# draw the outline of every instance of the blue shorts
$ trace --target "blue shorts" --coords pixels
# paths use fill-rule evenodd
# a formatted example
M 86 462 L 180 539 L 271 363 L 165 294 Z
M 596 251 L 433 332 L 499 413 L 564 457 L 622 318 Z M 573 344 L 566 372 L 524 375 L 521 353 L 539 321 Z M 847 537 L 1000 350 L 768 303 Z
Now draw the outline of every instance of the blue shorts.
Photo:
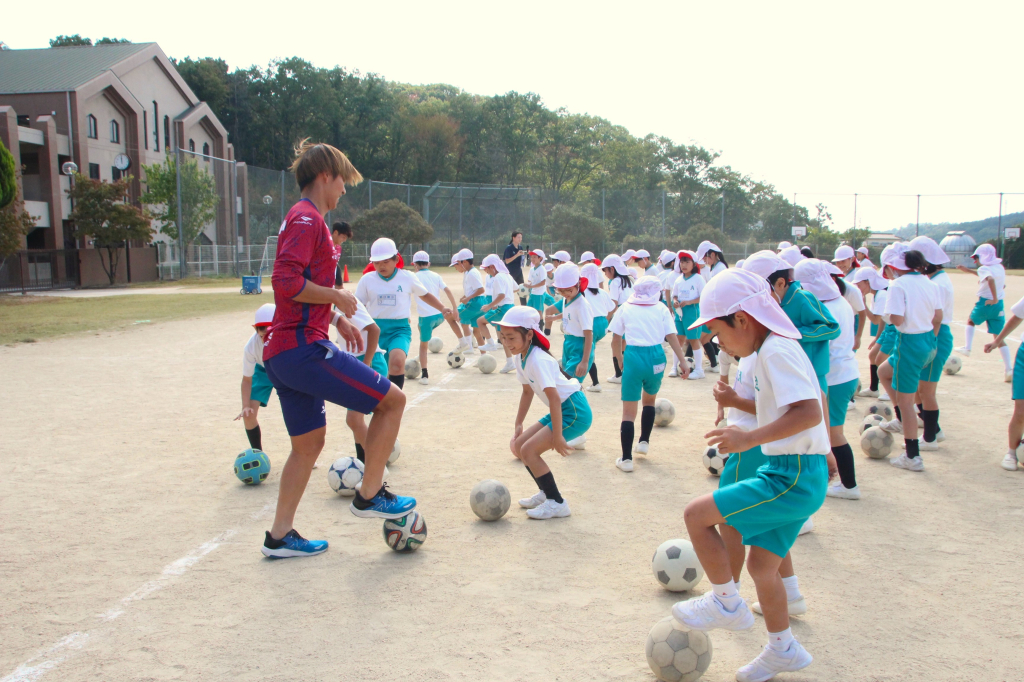
M 561 404 L 562 420 L 562 436 L 568 442 L 586 433 L 592 422 L 592 414 L 591 409 L 581 389 L 571 395 Z M 550 429 L 552 422 L 550 413 L 540 419 L 539 422 Z
M 848 382 L 827 387 L 829 427 L 845 425 L 846 420 L 847 408 L 856 390 L 860 379 L 854 379 Z
M 1004 303 L 1001 299 L 992 305 L 986 305 L 986 299 L 980 297 L 971 312 L 969 318 L 972 323 L 977 326 L 984 322 L 987 324 L 987 331 L 991 334 L 999 334 L 1002 330 L 1005 323 Z
M 602 339 L 606 336 L 609 322 L 606 316 L 595 316 L 593 323 L 593 342 L 595 346 Z
M 1012 400 L 1024 400 L 1024 342 L 1018 348 L 1015 358 L 1015 362 L 1013 371 L 1012 396 Z
M 893 369 L 892 385 L 894 390 L 900 393 L 916 393 L 920 382 L 923 369 L 936 356 L 936 337 L 932 331 L 915 334 L 897 333 L 893 351 L 888 360 Z
M 265 368 L 257 363 L 252 379 L 252 383 L 250 395 L 250 400 L 255 400 L 259 402 L 261 406 L 266 407 L 268 400 L 273 389 L 273 385 L 267 375 Z
M 374 319 L 380 330 L 380 334 L 377 346 L 387 354 L 390 362 L 390 351 L 398 349 L 408 356 L 412 338 L 411 324 L 408 318 L 399 319 Z
M 551 294 L 546 292 L 543 296 L 543 302 L 545 306 L 550 306 L 555 304 L 555 298 Z
M 385 355 L 386 354 L 375 352 L 374 356 L 371 361 L 371 368 L 386 377 L 389 375 L 387 361 Z M 365 365 L 365 354 L 357 356 L 357 359 Z
M 428 316 L 419 316 L 418 321 L 419 338 L 422 343 L 429 342 L 432 337 L 432 331 L 444 323 L 444 318 L 442 314 L 437 314 Z
M 481 314 L 480 309 L 485 305 L 483 297 L 477 296 L 466 303 L 458 305 L 459 323 L 473 327 L 477 327 L 477 321 Z
M 898 333 L 895 326 L 891 324 L 887 324 L 879 339 L 880 352 L 888 356 L 892 354 L 894 348 Z
M 545 296 L 544 294 L 537 294 L 531 293 L 527 300 L 527 306 L 536 309 L 541 315 L 541 319 L 543 319 L 545 304 L 544 300 Z
M 282 352 L 264 362 L 267 374 L 277 391 L 286 427 L 290 436 L 299 436 L 324 427 L 326 423 L 325 400 L 363 414 L 372 412 L 389 391 L 391 384 L 385 375 L 379 374 L 352 355 L 341 351 L 331 341 L 323 340 Z
M 676 331 L 678 336 L 683 336 L 689 340 L 695 340 L 700 338 L 702 334 L 708 332 L 706 325 L 691 330 L 687 327 L 697 320 L 699 313 L 699 305 L 689 305 L 682 308 L 677 311 L 679 313 L 675 318 Z
M 756 475 L 759 468 L 768 461 L 768 457 L 763 454 L 760 445 L 744 452 L 730 454 L 720 475 L 719 489 L 752 477 Z
M 565 334 L 563 338 L 562 357 L 562 365 L 564 369 L 569 375 L 581 380 L 586 376 L 586 372 L 580 376 L 575 375 L 576 369 L 582 360 L 582 355 L 585 344 L 584 337 Z M 596 344 L 592 343 L 589 359 L 586 367 L 587 372 L 594 363 Z
M 483 314 L 487 322 L 492 324 L 493 326 L 498 327 L 497 323 L 502 319 L 506 312 L 514 308 L 514 305 L 509 304 L 507 305 L 502 305 Z
M 643 393 L 655 395 L 659 392 L 666 366 L 666 357 L 662 346 L 634 346 L 626 345 L 623 356 L 624 364 L 622 369 L 621 400 L 625 402 L 640 401 Z
M 934 358 L 931 362 L 926 364 L 922 370 L 921 381 L 932 382 L 938 382 L 942 375 L 945 364 L 952 352 L 954 340 L 950 328 L 948 324 L 942 324 L 938 335 L 936 339 L 936 354 Z
M 780 455 L 767 457 L 767 462 L 759 468 L 754 476 L 720 488 L 713 493 L 714 502 L 728 525 L 734 527 L 742 536 L 744 545 L 761 547 L 783 558 L 790 550 L 804 522 L 821 507 L 825 499 L 828 480 L 828 469 L 825 455 Z
M 876 337 L 878 333 L 878 326 L 876 323 L 872 322 L 871 324 L 870 322 L 870 334 L 872 338 Z

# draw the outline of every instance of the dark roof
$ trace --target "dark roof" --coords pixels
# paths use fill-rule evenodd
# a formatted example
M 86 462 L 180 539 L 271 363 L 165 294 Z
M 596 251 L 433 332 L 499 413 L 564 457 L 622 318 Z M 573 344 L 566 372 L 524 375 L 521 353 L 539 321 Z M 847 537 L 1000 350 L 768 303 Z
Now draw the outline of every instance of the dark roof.
M 147 48 L 154 43 L 135 43 L 18 50 L 0 50 L 0 94 L 13 94 L 72 91 L 95 78 L 130 56 Z

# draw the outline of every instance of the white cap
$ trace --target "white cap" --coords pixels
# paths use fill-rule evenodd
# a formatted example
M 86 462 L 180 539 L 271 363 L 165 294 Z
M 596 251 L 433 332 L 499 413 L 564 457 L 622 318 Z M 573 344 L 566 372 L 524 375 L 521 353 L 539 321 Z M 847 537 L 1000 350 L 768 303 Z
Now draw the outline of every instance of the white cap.
M 580 278 L 587 280 L 587 288 L 597 288 L 601 280 L 602 275 L 600 266 L 599 266 L 594 263 L 586 263 L 580 270 Z
M 888 282 L 876 269 L 869 267 L 863 267 L 856 270 L 853 276 L 853 283 L 858 283 L 862 281 L 867 281 L 872 289 L 877 291 L 888 287 Z
M 559 250 L 552 254 L 552 259 L 557 260 L 561 262 L 571 262 L 571 255 L 567 251 L 563 250 Z
M 972 258 L 977 256 L 981 265 L 986 266 L 992 265 L 1000 263 L 1002 259 L 998 258 L 995 247 L 991 244 L 986 243 L 978 246 L 974 253 L 972 254 Z
M 456 253 L 452 256 L 451 266 L 454 266 L 457 262 L 466 260 L 470 260 L 474 258 L 473 252 L 467 248 L 463 248 Z
M 259 307 L 256 312 L 254 326 L 258 326 L 271 325 L 273 321 L 276 309 L 275 304 L 268 303 Z
M 639 305 L 653 305 L 659 302 L 662 289 L 660 280 L 656 276 L 650 275 L 641 277 L 632 288 L 632 293 L 627 301 L 629 303 Z
M 629 272 L 624 262 L 624 258 L 614 254 L 608 254 L 602 262 L 602 268 L 613 268 L 618 275 L 628 275 Z
M 743 268 L 744 265 L 746 261 L 746 259 L 741 259 L 736 262 L 735 267 L 739 268 Z
M 587 263 L 596 259 L 594 252 L 590 251 L 584 251 L 580 258 L 580 264 Z
M 543 265 L 546 272 L 551 273 L 555 268 L 555 266 L 551 263 L 547 263 Z
M 806 258 L 800 251 L 799 246 L 789 246 L 781 251 L 778 255 L 792 267 Z
M 852 247 L 848 245 L 841 245 L 835 250 L 833 262 L 850 258 L 855 258 L 855 253 Z
M 636 257 L 636 252 L 632 249 L 628 249 L 623 253 L 621 257 L 624 263 L 625 262 Z
M 414 263 L 421 263 L 423 262 L 430 263 L 430 258 L 429 254 L 425 251 L 420 250 L 415 253 L 412 259 Z
M 796 265 L 794 269 L 795 278 L 799 281 L 802 287 L 821 301 L 827 301 L 837 298 L 841 295 L 838 287 L 831 275 L 833 270 L 838 272 L 838 268 L 824 261 L 816 259 L 806 259 Z
M 933 265 L 942 265 L 951 261 L 948 256 L 934 240 L 926 236 L 918 236 L 909 242 L 909 248 L 920 252 L 924 257 L 927 262 Z
M 645 249 L 641 249 L 636 252 L 636 259 L 645 258 L 650 259 L 650 253 Z
M 663 250 L 659 256 L 659 260 L 665 267 L 675 262 L 677 258 L 677 254 L 671 251 L 667 250 Z
M 772 295 L 767 280 L 748 270 L 732 268 L 711 279 L 702 291 L 699 305 L 700 313 L 698 318 L 688 329 L 695 329 L 710 321 L 742 310 L 750 315 L 760 323 L 779 335 L 794 339 L 800 339 L 801 335 Z
M 793 269 L 791 265 L 779 255 L 769 250 L 763 250 L 753 254 L 744 260 L 743 269 L 754 273 L 767 280 L 768 276 L 777 271 Z
M 868 256 L 869 254 L 869 249 L 865 246 L 861 246 L 855 251 L 859 254 L 863 254 L 861 255 Z
M 539 340 L 542 346 L 546 349 L 550 347 L 550 342 L 544 335 L 540 323 L 540 315 L 538 311 L 531 307 L 527 306 L 514 306 L 504 314 L 501 320 L 496 323 L 500 326 L 519 327 L 532 329 Z
M 789 248 L 794 245 L 787 241 L 782 241 L 778 244 L 777 249 L 777 251 L 780 252 L 785 249 Z
M 704 264 L 703 258 L 709 251 L 713 251 L 721 253 L 721 249 L 712 242 L 706 240 L 701 242 L 696 251 L 696 261 L 701 264 Z
M 498 272 L 508 274 L 509 270 L 503 260 L 495 254 L 490 254 L 484 258 L 481 264 L 482 267 L 495 267 Z
M 389 238 L 380 238 L 372 243 L 369 262 L 376 262 L 386 260 L 398 254 L 398 250 L 394 241 Z
M 673 271 L 681 274 L 681 262 L 684 257 L 688 258 L 695 263 L 693 272 L 696 273 L 699 269 L 699 263 L 696 258 L 696 255 L 691 251 L 683 249 L 676 254 L 676 259 L 673 266 Z
M 554 273 L 554 286 L 557 288 L 569 288 L 580 283 L 581 274 L 578 266 L 573 263 L 563 263 L 557 267 Z
M 541 262 L 547 260 L 547 256 L 545 255 L 544 251 L 538 248 L 539 249 L 534 249 L 529 252 L 528 255 L 534 255 L 538 256 L 541 260 Z
M 898 270 L 908 270 L 904 257 L 909 248 L 906 243 L 898 242 L 889 245 L 882 253 L 882 267 L 889 266 Z

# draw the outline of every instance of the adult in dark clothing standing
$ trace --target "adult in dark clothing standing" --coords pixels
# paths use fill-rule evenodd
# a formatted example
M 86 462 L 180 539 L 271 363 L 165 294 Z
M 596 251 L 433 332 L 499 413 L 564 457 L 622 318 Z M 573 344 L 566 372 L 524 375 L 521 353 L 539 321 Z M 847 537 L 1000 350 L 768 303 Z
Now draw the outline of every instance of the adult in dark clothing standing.
M 525 252 L 520 249 L 520 245 L 522 241 L 522 233 L 515 230 L 512 234 L 510 243 L 506 248 L 503 255 L 503 259 L 508 269 L 509 273 L 517 284 L 523 284 L 522 260 Z M 525 298 L 520 297 L 520 303 L 525 306 L 526 303 Z

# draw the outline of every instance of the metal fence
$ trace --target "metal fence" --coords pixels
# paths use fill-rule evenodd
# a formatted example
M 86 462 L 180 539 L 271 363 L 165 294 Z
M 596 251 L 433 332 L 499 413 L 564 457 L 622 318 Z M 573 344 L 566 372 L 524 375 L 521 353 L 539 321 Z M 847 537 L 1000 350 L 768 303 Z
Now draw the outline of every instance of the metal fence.
M 43 250 L 21 251 L 0 260 L 0 293 L 35 291 L 54 289 L 71 288 L 78 285 L 79 277 L 79 262 L 77 249 Z

